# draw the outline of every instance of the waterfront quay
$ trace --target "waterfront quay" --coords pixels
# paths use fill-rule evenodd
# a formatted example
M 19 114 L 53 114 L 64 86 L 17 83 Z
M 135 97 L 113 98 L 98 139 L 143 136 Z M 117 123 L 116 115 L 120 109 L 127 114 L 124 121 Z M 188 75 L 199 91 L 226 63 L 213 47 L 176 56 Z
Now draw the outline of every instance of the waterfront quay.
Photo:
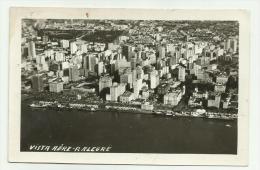
M 185 109 L 181 110 L 177 110 L 176 108 L 169 105 L 155 104 L 153 105 L 153 109 L 148 109 L 141 106 L 146 103 L 136 102 L 124 103 L 103 101 L 96 99 L 88 99 L 87 103 L 84 99 L 79 99 L 64 95 L 60 98 L 55 95 L 55 98 L 52 98 L 52 93 L 40 93 L 34 97 L 29 97 L 31 94 L 23 94 L 25 100 L 30 98 L 29 106 L 33 108 L 45 108 L 55 110 L 79 110 L 95 112 L 98 111 L 115 111 L 123 113 L 126 112 L 128 113 L 151 114 L 159 116 L 176 117 L 199 117 L 215 119 L 232 120 L 237 119 L 237 114 L 230 112 L 218 112 L 211 110 L 207 111 L 204 109 L 194 108 L 190 108 L 186 107 Z M 68 100 L 64 100 L 65 97 Z

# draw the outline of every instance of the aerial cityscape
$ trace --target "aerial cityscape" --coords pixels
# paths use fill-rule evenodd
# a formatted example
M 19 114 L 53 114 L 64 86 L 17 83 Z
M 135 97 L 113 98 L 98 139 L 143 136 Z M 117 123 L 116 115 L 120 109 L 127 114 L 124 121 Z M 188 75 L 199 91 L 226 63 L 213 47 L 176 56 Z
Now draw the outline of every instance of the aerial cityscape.
M 105 142 L 101 144 L 114 144 L 113 152 L 172 152 L 205 153 L 236 153 L 236 120 L 238 116 L 239 26 L 238 21 L 185 21 L 149 20 L 105 20 L 47 19 L 22 19 L 21 59 L 22 129 L 21 148 L 26 151 L 31 143 L 36 142 L 57 143 L 61 142 L 76 143 L 80 141 L 90 144 Z M 194 130 L 203 141 L 197 141 L 198 147 L 187 149 L 188 144 L 178 142 L 181 137 L 166 135 L 164 133 L 174 134 L 170 129 L 175 129 L 175 134 L 181 135 L 186 133 L 190 137 L 190 141 L 197 140 L 190 131 L 190 127 L 186 122 L 191 123 L 190 119 L 194 119 L 194 124 L 199 130 Z M 151 139 L 154 143 L 147 144 L 146 139 L 150 141 L 151 129 L 158 132 L 158 139 Z M 156 151 L 155 146 L 162 142 L 165 137 L 169 142 Z M 77 132 L 83 130 L 88 132 L 88 138 L 83 139 Z M 165 148 L 171 146 L 171 142 L 184 147 L 180 150 L 175 150 L 179 147 Z M 131 141 L 128 150 L 120 146 Z M 46 132 L 41 134 L 36 129 L 45 128 Z M 202 123 L 205 128 L 209 126 L 207 132 L 201 130 Z M 221 142 L 214 150 L 213 142 Z M 110 132 L 116 132 L 122 135 L 114 136 Z M 91 133 L 91 129 L 96 129 L 97 134 Z M 86 113 L 91 113 L 88 118 L 84 117 Z M 123 137 L 129 129 L 129 136 Z M 135 115 L 148 115 L 148 117 L 142 116 L 135 117 Z M 224 122 L 224 127 L 220 127 L 220 123 Z M 175 122 L 168 125 L 169 120 Z M 99 139 L 102 134 L 104 139 Z M 79 136 L 74 136 L 75 132 Z M 138 146 L 148 146 L 142 148 Z
M 34 103 L 30 106 L 37 107 L 51 107 L 83 109 L 109 109 L 135 111 L 139 112 L 172 115 L 201 116 L 206 114 L 210 117 L 232 119 L 237 117 L 238 101 L 238 23 L 233 21 L 149 21 L 97 20 L 28 20 L 24 19 L 22 27 L 22 92 L 27 95 L 36 94 Z

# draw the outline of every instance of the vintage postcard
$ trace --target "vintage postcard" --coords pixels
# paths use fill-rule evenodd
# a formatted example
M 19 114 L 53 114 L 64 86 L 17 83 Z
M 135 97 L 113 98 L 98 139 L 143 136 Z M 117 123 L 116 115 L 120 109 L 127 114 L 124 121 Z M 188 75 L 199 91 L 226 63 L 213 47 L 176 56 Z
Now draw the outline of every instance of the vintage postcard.
M 10 11 L 9 119 L 9 162 L 77 163 L 100 164 L 138 164 L 161 165 L 227 165 L 246 166 L 248 162 L 249 72 L 250 52 L 249 36 L 250 14 L 244 10 L 212 10 L 120 9 L 35 8 L 13 7 Z

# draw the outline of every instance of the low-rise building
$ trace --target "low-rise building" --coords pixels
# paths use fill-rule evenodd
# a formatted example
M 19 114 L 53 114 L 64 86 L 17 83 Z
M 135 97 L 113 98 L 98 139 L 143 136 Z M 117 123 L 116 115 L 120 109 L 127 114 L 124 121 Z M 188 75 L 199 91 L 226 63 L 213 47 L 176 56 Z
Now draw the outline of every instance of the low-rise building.
M 209 97 L 208 102 L 208 107 L 214 107 L 219 108 L 220 106 L 221 97 L 220 94 L 215 94 L 217 95 L 213 95 Z
M 182 93 L 181 90 L 175 90 L 175 91 L 168 93 L 164 95 L 164 104 L 172 105 L 174 106 L 178 105 L 178 104 L 182 97 Z
M 228 80 L 228 77 L 225 75 L 220 75 L 216 77 L 216 83 L 221 84 L 226 84 Z
M 127 103 L 134 99 L 134 94 L 128 91 L 124 92 L 119 98 L 120 98 L 120 102 L 125 103 Z
M 154 108 L 153 104 L 148 103 L 150 102 L 146 102 L 141 105 L 141 109 L 146 110 L 150 110 L 150 111 L 154 109 Z
M 49 85 L 49 91 L 52 92 L 58 93 L 63 91 L 63 82 L 59 81 L 61 82 L 55 81 L 54 82 L 50 82 Z
M 226 85 L 218 84 L 216 84 L 214 88 L 216 92 L 225 92 L 226 88 Z
M 167 92 L 168 94 L 168 92 L 170 89 L 170 85 L 165 83 L 164 84 L 160 84 L 157 89 L 157 93 L 161 95 L 165 95 Z

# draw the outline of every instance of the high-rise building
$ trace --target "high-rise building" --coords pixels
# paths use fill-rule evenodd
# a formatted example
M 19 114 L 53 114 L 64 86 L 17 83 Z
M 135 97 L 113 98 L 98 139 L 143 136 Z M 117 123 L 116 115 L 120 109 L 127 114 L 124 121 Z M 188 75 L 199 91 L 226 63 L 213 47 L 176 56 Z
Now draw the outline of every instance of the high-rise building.
M 88 70 L 92 72 L 95 72 L 95 67 L 97 63 L 97 60 L 95 55 L 86 55 L 84 56 L 83 57 L 83 68 L 84 70 Z
M 136 63 L 137 59 L 136 57 L 132 57 L 130 60 L 131 64 L 131 68 L 133 71 L 136 67 Z
M 139 94 L 140 90 L 141 92 L 142 84 L 142 79 L 138 79 L 134 81 L 133 82 L 133 93 L 135 98 L 138 98 Z
M 176 65 L 177 63 L 177 58 L 176 53 L 171 53 L 171 55 L 168 60 L 169 64 L 169 66 Z
M 82 60 L 83 58 L 83 67 L 82 65 L 84 72 L 84 76 L 87 77 L 88 75 L 88 56 L 87 55 L 83 55 Z
M 110 88 L 110 91 L 111 101 L 118 101 L 119 96 L 123 94 L 125 92 L 126 88 L 126 84 L 121 83 L 119 84 L 115 82 Z
M 159 77 L 158 72 L 154 70 L 154 71 L 150 73 L 150 87 L 151 89 L 155 89 L 159 84 Z
M 133 71 L 132 69 L 132 82 L 136 81 L 137 77 L 137 72 L 135 68 Z
M 112 85 L 112 78 L 110 76 L 106 75 L 101 77 L 100 76 L 99 83 L 99 92 L 100 92 L 105 88 L 113 86 Z
M 21 46 L 21 51 L 22 57 L 27 59 L 28 57 L 28 46 Z
M 187 48 L 186 49 L 186 58 L 192 57 L 195 53 L 194 46 Z
M 36 58 L 36 63 L 39 64 L 45 64 L 45 55 L 37 55 Z
M 130 61 L 131 56 L 131 52 L 133 52 L 135 48 L 133 46 L 126 44 L 127 45 L 123 45 L 122 48 L 122 55 L 125 56 L 126 60 L 129 61 Z
M 165 47 L 161 46 L 159 48 L 158 46 L 159 57 L 160 59 L 165 58 Z
M 77 67 L 78 66 L 73 65 L 75 66 L 71 66 L 69 69 L 69 81 L 74 81 L 72 82 L 77 81 L 80 79 L 79 75 L 79 71 Z
M 173 44 L 167 44 L 166 47 L 166 51 L 169 52 L 174 53 L 175 51 L 175 45 Z
M 55 61 L 65 61 L 65 57 L 63 52 L 61 51 L 56 51 L 55 54 Z
M 115 61 L 115 70 L 119 70 L 121 68 L 131 68 L 131 62 L 129 62 L 124 58 L 120 59 L 119 59 Z
M 139 79 L 143 79 L 144 73 L 144 72 L 141 66 L 138 66 L 136 69 L 136 78 Z
M 133 79 L 133 75 L 131 71 L 132 70 L 126 69 L 123 74 L 120 75 L 120 83 L 125 83 L 129 85 L 130 87 L 131 89 L 132 87 Z
M 96 56 L 92 55 L 89 55 L 88 62 L 88 67 L 89 71 L 94 72 L 95 72 L 95 67 L 97 63 L 97 61 Z
M 45 43 L 45 44 L 49 41 L 49 37 L 47 35 L 43 35 L 42 38 L 43 43 Z
M 50 63 L 49 70 L 54 72 L 55 73 L 59 70 L 61 70 L 61 64 L 57 63 Z
M 60 40 L 60 44 L 62 48 L 66 48 L 65 49 L 70 47 L 70 44 L 69 40 Z
M 97 69 L 98 73 L 99 77 L 103 72 L 104 74 L 104 65 L 102 61 L 98 63 L 98 71 Z
M 238 43 L 237 39 L 233 38 L 231 41 L 230 47 L 232 48 L 234 54 L 235 53 L 238 51 Z
M 87 53 L 88 51 L 88 44 L 80 44 L 80 49 L 82 53 Z
M 225 50 L 229 50 L 231 46 L 231 39 L 230 38 L 226 40 L 224 46 Z
M 36 54 L 35 43 L 32 41 L 31 40 L 28 44 L 28 59 L 32 60 L 32 59 L 36 58 Z
M 185 67 L 184 67 L 180 65 L 178 68 L 178 80 L 184 82 L 185 80 L 185 74 L 186 76 L 185 69 L 186 71 Z
M 54 50 L 52 49 L 48 49 L 44 51 L 45 56 L 51 59 L 52 60 L 53 60 L 54 52 Z
M 71 54 L 75 54 L 77 50 L 77 47 L 76 42 L 71 42 L 70 45 L 70 50 Z
M 33 76 L 31 82 L 32 80 L 32 87 L 33 91 L 40 92 L 44 90 L 43 81 L 43 79 L 41 75 L 35 75 Z
M 180 50 L 175 52 L 176 62 L 179 63 L 180 59 L 182 55 L 181 56 L 181 51 Z

